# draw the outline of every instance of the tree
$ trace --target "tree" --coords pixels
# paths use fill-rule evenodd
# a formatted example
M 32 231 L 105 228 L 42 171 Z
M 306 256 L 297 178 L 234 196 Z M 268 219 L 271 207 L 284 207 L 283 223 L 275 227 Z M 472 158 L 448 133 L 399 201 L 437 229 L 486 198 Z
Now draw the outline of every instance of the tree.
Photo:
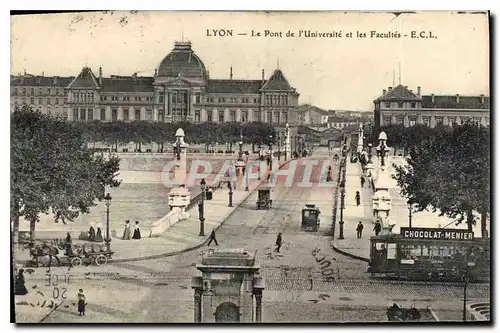
M 466 220 L 468 229 L 472 231 L 473 217 L 473 211 L 481 213 L 481 228 L 483 237 L 486 236 L 487 227 L 486 223 L 490 210 L 490 129 L 468 122 L 460 126 L 455 126 L 450 130 L 436 130 L 433 134 L 410 147 L 410 156 L 407 160 L 408 165 L 403 167 L 397 167 L 395 178 L 402 190 L 402 194 L 409 198 L 409 203 L 414 204 L 419 211 L 428 208 L 440 211 L 440 215 L 456 218 L 460 221 Z
M 101 156 L 88 149 L 86 139 L 82 127 L 59 119 L 55 119 L 29 108 L 24 108 L 20 110 L 15 110 L 11 117 L 11 191 L 10 210 L 14 239 L 18 238 L 19 222 L 20 216 L 30 220 L 30 227 L 31 239 L 34 240 L 36 223 L 39 219 L 40 214 L 52 212 L 56 215 L 56 223 L 59 219 L 71 221 L 80 214 L 88 213 L 91 207 L 95 206 L 98 200 L 103 200 L 105 186 L 117 187 L 121 184 L 115 178 L 119 169 L 119 160 L 116 156 L 106 160 Z

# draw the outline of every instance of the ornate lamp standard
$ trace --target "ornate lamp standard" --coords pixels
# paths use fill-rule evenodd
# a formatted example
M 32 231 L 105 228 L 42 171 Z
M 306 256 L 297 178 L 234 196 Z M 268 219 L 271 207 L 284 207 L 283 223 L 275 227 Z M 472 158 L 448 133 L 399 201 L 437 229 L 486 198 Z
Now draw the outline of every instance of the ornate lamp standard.
M 280 161 L 281 149 L 281 136 L 280 134 L 282 133 L 278 132 L 278 139 L 277 137 L 278 141 L 278 162 Z M 286 155 L 286 149 L 285 151 L 285 157 Z
M 409 200 L 408 203 L 407 201 L 409 214 L 408 216 L 409 218 L 409 226 L 411 229 L 412 225 L 412 205 Z
M 269 148 L 269 158 L 270 156 L 269 163 L 269 168 L 271 172 L 272 170 L 273 155 L 272 146 L 272 141 L 273 137 L 274 136 L 270 135 Z
M 345 204 L 345 187 L 341 187 L 341 203 L 340 212 L 339 231 L 339 235 L 338 239 L 344 239 L 343 230 L 344 221 L 343 220 L 343 212 Z
M 198 208 L 199 206 L 199 211 L 200 229 L 199 236 L 204 236 L 204 219 L 205 221 L 204 214 L 204 205 L 206 185 L 205 179 L 203 178 L 200 183 L 201 191 L 201 203 L 199 203 Z
M 232 183 L 231 178 L 228 182 L 229 192 L 229 200 L 228 207 L 233 207 L 232 197 L 233 195 Z
M 464 291 L 463 298 L 463 314 L 462 318 L 463 322 L 466 322 L 467 320 L 467 304 L 466 306 L 467 298 L 467 286 L 469 282 L 468 267 L 464 273 L 461 278 L 463 283 L 464 288 L 463 293 Z
M 110 212 L 109 207 L 110 207 L 112 198 L 110 194 L 108 192 L 104 198 L 106 207 L 106 235 L 104 240 L 107 248 L 109 252 L 111 250 L 110 245 L 111 240 L 109 230 L 109 216 Z

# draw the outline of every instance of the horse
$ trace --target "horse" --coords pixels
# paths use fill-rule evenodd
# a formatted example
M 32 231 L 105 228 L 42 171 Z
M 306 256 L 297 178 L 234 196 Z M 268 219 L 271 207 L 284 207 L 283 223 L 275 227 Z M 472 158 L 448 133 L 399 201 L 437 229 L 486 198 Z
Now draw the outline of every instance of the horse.
M 30 254 L 35 262 L 38 268 L 42 263 L 42 266 L 48 266 L 50 269 L 55 259 L 55 263 L 57 263 L 57 266 L 60 266 L 60 260 L 58 256 L 60 252 L 57 246 L 52 246 L 48 245 L 45 243 L 41 244 L 35 244 L 30 250 Z

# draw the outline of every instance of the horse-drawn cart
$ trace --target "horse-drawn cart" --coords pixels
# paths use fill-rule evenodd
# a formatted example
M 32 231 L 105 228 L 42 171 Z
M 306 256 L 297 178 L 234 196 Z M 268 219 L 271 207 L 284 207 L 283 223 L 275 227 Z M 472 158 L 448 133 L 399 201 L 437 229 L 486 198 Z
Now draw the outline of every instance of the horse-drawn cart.
M 82 265 L 96 264 L 98 266 L 106 265 L 109 259 L 111 259 L 114 252 L 110 251 L 107 244 L 84 243 L 82 244 L 72 244 L 69 246 L 63 243 L 60 243 L 56 246 L 44 244 L 40 245 L 36 245 L 29 250 L 32 258 L 32 262 L 35 267 L 46 266 L 65 266 L 76 267 Z M 63 255 L 59 255 L 63 249 Z

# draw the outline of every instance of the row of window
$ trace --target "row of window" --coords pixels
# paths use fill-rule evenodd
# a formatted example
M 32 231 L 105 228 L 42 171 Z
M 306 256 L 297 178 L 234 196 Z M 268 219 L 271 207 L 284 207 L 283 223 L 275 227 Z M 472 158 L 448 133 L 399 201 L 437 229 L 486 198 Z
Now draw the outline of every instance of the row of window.
M 384 125 L 389 124 L 404 125 L 404 116 L 395 116 L 395 122 L 392 122 L 392 116 L 384 116 L 383 118 Z M 422 116 L 422 124 L 429 127 L 431 126 L 431 116 Z M 435 122 L 436 126 L 444 125 L 444 116 L 435 116 Z M 417 123 L 417 116 L 408 116 L 409 126 L 415 126 Z M 464 121 L 467 119 L 472 120 L 470 121 L 481 123 L 481 117 L 461 117 L 461 120 Z M 457 122 L 457 117 L 448 116 L 448 125 L 451 126 Z
M 39 105 L 37 104 L 47 105 L 45 104 L 52 105 L 63 105 L 63 99 L 57 98 L 49 98 L 51 97 L 43 98 L 44 97 L 38 98 L 32 97 L 30 98 L 22 98 L 14 100 L 14 103 L 17 104 L 23 105 L 24 104 L 34 104 Z
M 132 101 L 139 102 L 144 101 L 151 102 L 153 101 L 153 97 L 147 96 L 134 96 L 131 100 L 131 97 L 129 96 L 121 96 L 121 98 L 118 96 L 102 96 L 101 94 L 100 99 L 100 101 Z
M 76 120 L 86 121 L 99 120 L 106 120 L 106 109 L 100 109 L 99 115 L 100 117 L 94 119 L 94 109 L 83 109 L 73 108 L 73 119 Z M 140 110 L 134 110 L 134 113 L 132 113 L 132 110 L 123 110 L 123 121 L 130 121 L 132 114 L 134 115 L 134 120 L 149 120 L 153 120 L 153 110 L 146 110 L 146 119 L 141 119 L 141 114 Z M 111 109 L 111 121 L 118 121 L 118 109 Z
M 45 94 L 46 95 L 50 95 L 50 94 L 54 95 L 64 94 L 64 89 L 60 88 L 43 87 L 35 88 L 29 88 L 29 89 L 25 87 L 19 88 L 21 87 L 14 87 L 13 92 L 14 95 L 41 95 Z
M 386 108 L 391 108 L 392 102 L 386 102 L 384 103 L 385 107 Z M 404 106 L 404 102 L 397 102 L 397 107 L 399 108 L 403 108 Z M 411 102 L 410 105 L 411 108 L 416 108 L 416 102 Z
M 480 257 L 484 255 L 485 248 L 478 246 L 468 247 L 463 247 L 448 245 L 429 245 L 431 246 L 423 245 L 395 244 L 396 243 L 376 243 L 376 250 L 380 251 L 383 250 L 387 250 L 387 259 L 396 259 L 397 250 L 399 253 L 399 259 L 416 259 L 422 257 L 438 258 L 441 257 L 450 257 L 454 256 L 459 257 L 465 257 L 469 258 L 474 257 Z
M 217 99 L 212 98 L 214 97 L 207 97 L 206 99 L 206 103 L 210 104 L 214 104 L 215 102 L 213 101 L 217 101 L 217 103 L 238 104 L 247 104 L 251 103 L 252 99 L 248 98 L 235 98 L 231 97 L 231 98 L 220 97 Z M 258 98 L 253 98 L 253 103 L 256 104 L 258 103 Z
M 266 105 L 288 105 L 288 96 L 286 95 L 266 95 L 265 97 L 265 101 Z

